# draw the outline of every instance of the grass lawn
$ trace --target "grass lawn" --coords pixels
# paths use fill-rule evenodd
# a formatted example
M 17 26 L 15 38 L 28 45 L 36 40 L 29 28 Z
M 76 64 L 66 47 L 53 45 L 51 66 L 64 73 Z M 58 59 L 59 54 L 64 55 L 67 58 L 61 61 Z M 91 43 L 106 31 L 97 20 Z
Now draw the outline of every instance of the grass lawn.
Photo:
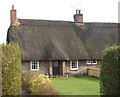
M 98 78 L 91 77 L 83 76 L 85 77 L 73 78 L 53 78 L 52 80 L 54 84 L 56 89 L 58 90 L 61 95 L 99 95 L 99 86 L 100 88 L 99 83 L 100 82 Z

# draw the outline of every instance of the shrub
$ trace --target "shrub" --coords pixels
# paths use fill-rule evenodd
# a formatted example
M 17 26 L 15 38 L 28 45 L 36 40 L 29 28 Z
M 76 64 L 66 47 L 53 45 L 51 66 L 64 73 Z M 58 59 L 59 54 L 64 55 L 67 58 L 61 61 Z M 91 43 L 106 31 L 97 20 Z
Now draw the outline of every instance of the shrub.
M 100 78 L 101 82 L 100 85 L 100 89 L 101 95 L 116 95 L 120 94 L 118 78 L 119 79 L 118 77 L 120 76 L 120 65 L 118 61 L 120 57 L 120 52 L 119 54 L 120 48 L 120 46 L 114 46 L 116 45 L 109 47 L 104 50 L 104 54 L 103 58 L 101 62 L 101 74 Z
M 29 88 L 28 86 L 28 91 L 33 95 L 57 95 L 58 94 L 56 90 L 55 90 L 53 85 L 50 79 L 49 81 L 49 78 L 46 78 L 45 75 L 41 74 L 38 74 L 36 77 L 28 82 Z
M 27 91 L 28 86 L 28 82 L 36 77 L 38 73 L 36 72 L 26 72 L 26 73 L 22 75 L 22 89 L 26 91 Z
M 18 95 L 21 95 L 21 85 L 22 87 L 21 78 L 21 53 L 19 47 L 16 43 L 8 43 L 10 44 L 3 45 L 2 48 L 3 53 L 2 64 L 2 94 L 5 95 L 16 95 L 14 96 Z

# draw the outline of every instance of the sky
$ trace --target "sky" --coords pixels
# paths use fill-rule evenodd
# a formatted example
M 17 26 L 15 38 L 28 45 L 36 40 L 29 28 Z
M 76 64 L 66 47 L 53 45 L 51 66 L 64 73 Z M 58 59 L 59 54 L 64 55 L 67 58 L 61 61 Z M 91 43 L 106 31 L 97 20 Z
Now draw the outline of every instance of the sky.
M 17 18 L 20 19 L 35 19 L 52 20 L 56 20 L 69 21 L 73 21 L 73 15 L 75 14 L 75 10 L 78 9 L 80 9 L 82 14 L 83 14 L 84 22 L 109 22 L 118 23 L 118 3 L 120 0 L 0 0 L 0 44 L 6 43 L 6 39 L 7 31 L 10 25 L 10 11 L 12 7 L 12 5 L 14 5 L 16 10 L 17 10 Z

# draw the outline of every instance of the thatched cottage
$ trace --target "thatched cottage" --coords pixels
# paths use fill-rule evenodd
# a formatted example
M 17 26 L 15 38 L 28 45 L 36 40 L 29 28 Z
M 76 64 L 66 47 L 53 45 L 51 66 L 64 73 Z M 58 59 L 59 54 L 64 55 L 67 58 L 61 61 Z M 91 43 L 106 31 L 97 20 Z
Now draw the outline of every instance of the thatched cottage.
M 101 59 L 103 55 L 103 51 L 105 47 L 110 45 L 117 44 L 118 38 L 118 23 L 95 23 L 91 22 L 89 23 L 83 22 L 83 14 L 81 14 L 80 10 L 76 10 L 76 14 L 74 16 L 74 22 L 68 21 L 64 21 L 44 20 L 22 19 L 17 19 L 16 15 L 16 11 L 13 5 L 11 12 L 10 11 L 11 19 L 11 24 L 8 30 L 7 37 L 7 41 L 10 42 L 17 42 L 20 46 L 22 54 L 22 59 L 23 73 L 30 72 L 36 72 L 45 74 L 49 74 L 50 77 L 57 76 L 57 75 L 61 76 L 65 76 L 66 74 L 78 76 L 86 73 L 86 69 L 89 67 L 99 67 Z

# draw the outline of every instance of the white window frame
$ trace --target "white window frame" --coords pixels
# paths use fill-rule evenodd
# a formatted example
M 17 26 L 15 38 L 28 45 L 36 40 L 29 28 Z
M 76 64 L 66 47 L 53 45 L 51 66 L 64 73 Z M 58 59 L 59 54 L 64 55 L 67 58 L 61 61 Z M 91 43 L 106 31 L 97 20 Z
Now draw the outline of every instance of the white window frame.
M 92 64 L 92 61 L 91 60 L 87 60 L 86 63 L 87 64 Z
M 92 59 L 92 64 L 97 64 L 97 60 L 93 60 L 96 62 L 94 63 Z
M 30 64 L 30 70 L 33 71 L 38 71 L 39 69 L 39 61 L 31 61 Z M 37 69 L 34 69 L 32 68 L 33 62 L 37 62 Z
M 77 60 L 77 65 L 76 63 L 77 67 L 77 68 L 73 68 L 72 65 L 72 61 L 70 61 L 70 69 L 73 70 L 78 70 L 78 62 Z M 75 61 L 74 59 L 73 61 Z

